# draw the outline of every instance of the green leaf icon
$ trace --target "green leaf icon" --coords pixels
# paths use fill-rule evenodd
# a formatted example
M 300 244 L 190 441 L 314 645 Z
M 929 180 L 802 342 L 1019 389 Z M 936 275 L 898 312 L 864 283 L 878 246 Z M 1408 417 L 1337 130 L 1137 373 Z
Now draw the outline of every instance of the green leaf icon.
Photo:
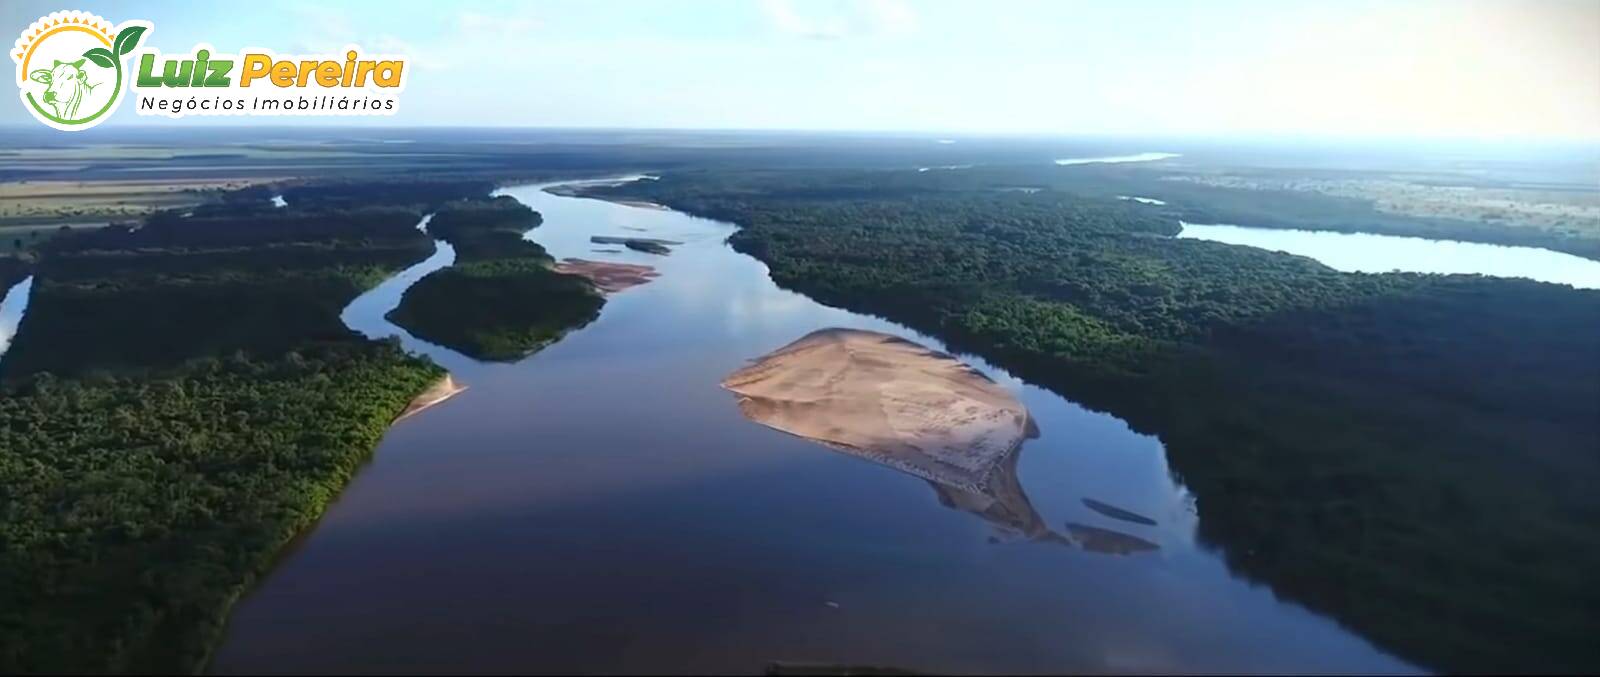
M 102 67 L 111 68 L 116 66 L 116 60 L 111 51 L 101 47 L 97 47 L 84 52 L 82 56 L 86 57 L 95 64 Z
M 132 52 L 136 47 L 146 28 L 142 26 L 131 26 L 118 33 L 115 39 L 114 47 L 117 56 L 124 56 Z

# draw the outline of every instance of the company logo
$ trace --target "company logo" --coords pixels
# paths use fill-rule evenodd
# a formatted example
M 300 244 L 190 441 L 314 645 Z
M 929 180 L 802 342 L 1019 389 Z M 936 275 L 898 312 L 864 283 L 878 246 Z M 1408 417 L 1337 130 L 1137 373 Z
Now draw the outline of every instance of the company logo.
M 207 43 L 196 44 L 190 53 L 164 56 L 156 49 L 140 49 L 140 43 L 153 27 L 149 21 L 131 20 L 115 26 L 96 15 L 78 11 L 60 11 L 42 17 L 24 30 L 13 52 L 22 104 L 42 123 L 67 132 L 90 128 L 108 118 L 131 89 L 137 114 L 179 118 L 191 115 L 393 115 L 406 80 L 405 57 L 397 55 L 367 55 L 357 45 L 347 45 L 337 54 L 278 55 L 268 49 L 248 48 L 236 53 L 220 52 Z
M 17 65 L 17 79 L 21 101 L 37 120 L 56 129 L 73 131 L 91 128 L 108 118 L 123 98 L 126 78 L 124 61 L 135 50 L 151 24 L 145 21 L 128 21 L 116 26 L 96 15 L 77 11 L 63 11 L 49 14 L 32 23 L 16 41 L 12 56 Z

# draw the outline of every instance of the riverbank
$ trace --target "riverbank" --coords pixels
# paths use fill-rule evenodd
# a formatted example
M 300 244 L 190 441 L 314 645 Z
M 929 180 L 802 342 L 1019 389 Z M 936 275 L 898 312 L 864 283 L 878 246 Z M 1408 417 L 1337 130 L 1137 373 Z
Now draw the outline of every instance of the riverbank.
M 410 401 L 407 405 L 393 421 L 396 423 L 418 414 L 429 408 L 437 405 L 467 390 L 467 386 L 456 382 L 451 375 L 447 373 Z

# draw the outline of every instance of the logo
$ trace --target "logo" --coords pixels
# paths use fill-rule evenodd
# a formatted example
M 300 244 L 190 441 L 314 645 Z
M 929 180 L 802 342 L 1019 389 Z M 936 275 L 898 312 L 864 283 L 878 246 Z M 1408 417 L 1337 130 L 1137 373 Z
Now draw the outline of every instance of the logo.
M 334 54 L 280 55 L 263 48 L 245 48 L 236 53 L 223 52 L 202 41 L 185 54 L 164 55 L 157 49 L 140 49 L 140 43 L 153 26 L 149 21 L 135 20 L 116 25 L 92 13 L 61 10 L 42 17 L 22 32 L 13 51 L 21 102 L 38 121 L 65 132 L 88 129 L 107 119 L 131 90 L 137 114 L 179 118 L 191 115 L 393 115 L 406 80 L 405 57 L 397 55 L 366 55 L 353 43 Z
M 53 12 L 33 22 L 16 41 L 12 56 L 17 65 L 17 80 L 22 103 L 37 120 L 61 131 L 76 131 L 90 128 L 104 121 L 115 111 L 123 96 L 127 79 L 125 61 L 152 25 L 146 21 L 128 21 L 116 26 L 96 15 L 78 11 Z

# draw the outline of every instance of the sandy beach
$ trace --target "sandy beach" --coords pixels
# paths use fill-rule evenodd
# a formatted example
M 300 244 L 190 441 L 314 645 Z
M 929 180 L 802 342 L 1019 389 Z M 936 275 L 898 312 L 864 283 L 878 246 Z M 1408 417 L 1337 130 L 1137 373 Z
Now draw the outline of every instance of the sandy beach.
M 414 415 L 428 408 L 441 403 L 466 390 L 467 386 L 455 382 L 452 376 L 448 374 L 413 399 L 395 420 L 396 423 Z

